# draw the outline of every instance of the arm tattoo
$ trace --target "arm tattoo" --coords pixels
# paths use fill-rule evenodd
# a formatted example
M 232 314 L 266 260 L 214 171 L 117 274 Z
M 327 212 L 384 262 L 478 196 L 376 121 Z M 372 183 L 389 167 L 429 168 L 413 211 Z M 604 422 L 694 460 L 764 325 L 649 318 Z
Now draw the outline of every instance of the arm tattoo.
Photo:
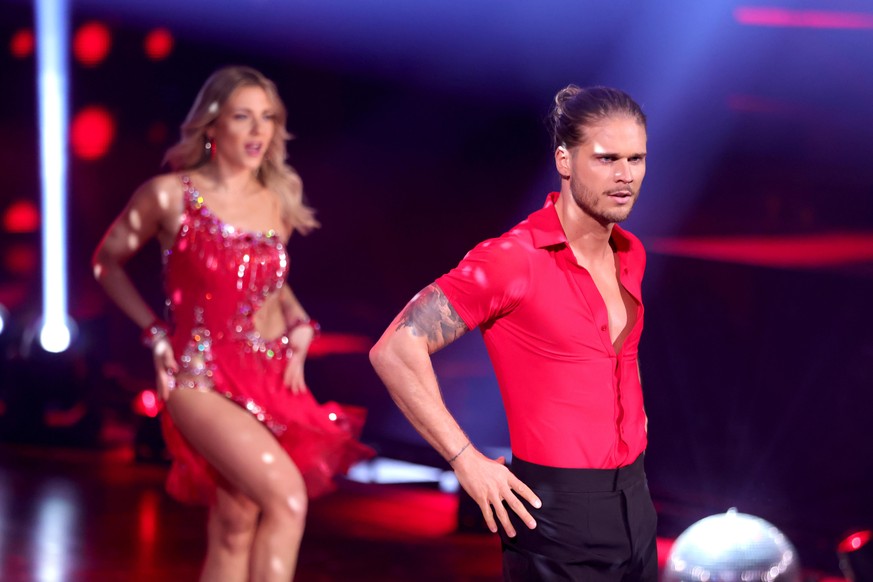
M 404 327 L 408 327 L 413 335 L 420 337 L 426 337 L 429 350 L 432 354 L 462 335 L 469 329 L 454 309 L 441 289 L 436 284 L 431 284 L 419 293 L 404 309 L 400 315 L 397 331 Z

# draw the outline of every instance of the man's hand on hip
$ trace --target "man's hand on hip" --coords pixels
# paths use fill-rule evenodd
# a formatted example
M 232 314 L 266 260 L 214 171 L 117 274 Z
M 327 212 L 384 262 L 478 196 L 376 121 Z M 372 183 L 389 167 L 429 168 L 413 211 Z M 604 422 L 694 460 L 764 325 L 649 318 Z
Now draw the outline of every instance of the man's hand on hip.
M 536 528 L 536 522 L 519 498 L 523 498 L 535 508 L 541 507 L 542 503 L 532 490 L 511 473 L 505 465 L 504 457 L 493 460 L 486 457 L 472 447 L 452 463 L 459 482 L 464 489 L 479 506 L 489 530 L 494 533 L 498 532 L 495 515 L 510 538 L 517 534 L 510 521 L 506 506 L 513 510 L 530 529 Z

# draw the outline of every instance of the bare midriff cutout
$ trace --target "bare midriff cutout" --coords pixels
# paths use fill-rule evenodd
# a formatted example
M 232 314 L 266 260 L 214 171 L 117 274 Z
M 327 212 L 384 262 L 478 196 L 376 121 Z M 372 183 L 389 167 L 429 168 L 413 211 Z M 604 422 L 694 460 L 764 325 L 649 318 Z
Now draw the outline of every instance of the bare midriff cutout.
M 280 290 L 268 296 L 262 304 L 255 312 L 252 317 L 252 323 L 255 331 L 266 341 L 271 341 L 279 338 L 287 332 L 287 324 L 283 315 L 283 311 L 280 296 Z

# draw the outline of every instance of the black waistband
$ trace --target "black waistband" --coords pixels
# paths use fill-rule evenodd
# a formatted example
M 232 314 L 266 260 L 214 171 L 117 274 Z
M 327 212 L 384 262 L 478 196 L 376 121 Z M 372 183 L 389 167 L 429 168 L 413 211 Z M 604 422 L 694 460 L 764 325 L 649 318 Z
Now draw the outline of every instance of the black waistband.
M 541 465 L 525 461 L 514 455 L 510 469 L 523 482 L 533 488 L 563 491 L 590 492 L 619 491 L 639 482 L 645 478 L 643 453 L 630 465 L 614 469 L 596 469 L 562 468 Z

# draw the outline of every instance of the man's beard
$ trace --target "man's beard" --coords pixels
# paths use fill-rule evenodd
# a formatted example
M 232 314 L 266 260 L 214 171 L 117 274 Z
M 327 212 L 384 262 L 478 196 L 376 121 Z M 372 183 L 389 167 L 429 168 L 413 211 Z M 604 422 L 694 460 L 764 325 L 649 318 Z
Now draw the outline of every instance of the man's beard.
M 609 191 L 599 195 L 595 194 L 583 184 L 572 177 L 570 180 L 570 190 L 574 201 L 579 208 L 586 214 L 590 216 L 602 224 L 614 223 L 618 223 L 627 219 L 634 205 L 638 192 L 628 186 Z M 627 190 L 631 191 L 633 200 L 629 203 L 615 208 L 605 209 L 597 207 L 597 203 L 613 191 L 622 191 Z

